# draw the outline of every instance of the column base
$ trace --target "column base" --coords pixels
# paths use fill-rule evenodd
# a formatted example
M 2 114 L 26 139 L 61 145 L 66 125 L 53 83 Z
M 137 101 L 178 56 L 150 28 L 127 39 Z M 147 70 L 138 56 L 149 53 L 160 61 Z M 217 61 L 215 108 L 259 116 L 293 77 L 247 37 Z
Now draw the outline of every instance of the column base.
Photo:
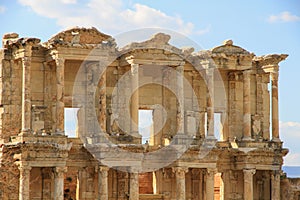
M 272 140 L 270 141 L 275 142 L 280 142 L 282 141 L 278 138 L 272 138 Z
M 191 143 L 193 139 L 193 138 L 189 136 L 184 134 L 185 133 L 177 133 L 173 139 L 174 140 L 174 144 L 181 145 L 187 145 L 191 144 Z
M 59 129 L 58 128 L 54 134 L 55 135 L 65 135 L 65 132 Z
M 254 139 L 248 136 L 247 137 L 243 137 L 242 140 L 243 141 L 254 141 Z
M 31 129 L 22 129 L 20 133 L 18 134 L 19 136 L 28 135 L 31 133 Z

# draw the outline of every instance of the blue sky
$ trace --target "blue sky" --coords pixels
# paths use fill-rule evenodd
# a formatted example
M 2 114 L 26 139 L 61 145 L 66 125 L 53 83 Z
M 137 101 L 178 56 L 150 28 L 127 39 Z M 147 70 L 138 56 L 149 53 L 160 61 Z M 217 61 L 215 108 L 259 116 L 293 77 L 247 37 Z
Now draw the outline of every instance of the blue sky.
M 94 26 L 103 32 L 113 36 L 123 32 L 135 29 L 154 27 L 166 28 L 184 34 L 200 46 L 208 49 L 221 44 L 226 39 L 232 39 L 234 43 L 258 55 L 273 53 L 289 53 L 287 60 L 281 63 L 280 74 L 280 116 L 281 136 L 285 146 L 290 148 L 290 152 L 285 161 L 287 165 L 300 165 L 300 129 L 300 94 L 299 90 L 300 82 L 299 76 L 300 72 L 299 60 L 300 56 L 300 0 L 260 0 L 244 1 L 232 0 L 222 1 L 212 0 L 208 1 L 176 0 L 129 0 L 125 1 L 115 0 L 0 0 L 0 35 L 9 32 L 17 32 L 22 37 L 31 36 L 41 38 L 44 42 L 53 35 L 67 27 L 78 26 Z

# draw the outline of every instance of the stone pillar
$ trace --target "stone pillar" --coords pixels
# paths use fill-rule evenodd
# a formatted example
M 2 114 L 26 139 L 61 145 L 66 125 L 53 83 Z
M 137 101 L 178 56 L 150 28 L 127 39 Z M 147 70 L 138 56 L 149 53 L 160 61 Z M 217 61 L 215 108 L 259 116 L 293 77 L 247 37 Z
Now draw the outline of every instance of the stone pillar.
M 271 199 L 274 200 L 280 200 L 280 174 L 278 170 L 274 170 L 271 174 Z
M 138 122 L 139 114 L 138 116 L 139 108 L 139 94 L 138 90 L 139 78 L 139 64 L 131 64 L 131 88 L 132 90 L 131 97 L 130 111 L 131 117 L 131 132 L 132 136 L 139 137 L 140 137 L 138 129 Z
M 252 140 L 251 133 L 251 103 L 250 98 L 251 98 L 250 94 L 251 80 L 251 73 L 249 70 L 243 72 L 243 114 L 243 129 L 244 135 L 243 140 L 248 141 Z
M 98 199 L 101 200 L 108 200 L 108 174 L 109 168 L 105 166 L 99 166 L 98 173 Z
M 221 116 L 222 125 L 221 140 L 224 141 L 228 141 L 229 137 L 229 130 L 228 115 L 228 111 L 226 111 L 222 113 Z
M 205 113 L 204 111 L 200 111 L 199 116 L 199 132 L 200 138 L 205 138 L 205 126 L 206 128 L 205 123 Z
M 57 97 L 56 104 L 56 132 L 59 134 L 64 134 L 64 71 L 65 59 L 59 57 L 55 59 L 56 63 L 56 81 L 57 85 L 56 96 Z
M 184 109 L 184 81 L 183 83 L 184 77 L 184 65 L 180 65 L 176 67 L 177 74 L 176 72 L 177 80 L 177 86 L 176 84 L 179 106 L 178 110 L 177 123 L 177 129 L 179 134 L 184 134 L 185 126 L 184 121 L 185 123 L 184 114 L 185 110 Z
M 214 176 L 216 172 L 216 169 L 209 169 L 208 167 L 206 175 L 206 200 L 214 200 Z
M 31 58 L 29 57 L 23 57 L 22 60 L 22 129 L 22 133 L 29 133 L 31 128 L 31 85 L 30 87 L 31 81 Z
M 54 174 L 54 200 L 63 200 L 64 198 L 64 174 L 66 171 L 66 167 L 55 167 Z
M 130 173 L 130 178 L 129 193 L 130 197 L 129 195 L 129 200 L 139 200 L 139 177 L 138 173 Z
M 86 182 L 87 178 L 86 169 L 84 168 L 80 168 L 78 171 L 78 175 L 76 191 L 76 198 L 79 199 L 85 199 L 86 186 L 87 185 Z
M 256 170 L 254 169 L 245 169 L 243 170 L 244 174 L 244 200 L 253 200 L 253 176 L 256 172 Z
M 20 172 L 19 185 L 19 200 L 30 200 L 30 173 L 31 167 L 26 165 L 20 165 L 19 168 Z
M 275 71 L 270 73 L 271 79 L 272 93 L 271 91 L 272 99 L 272 136 L 272 141 L 278 142 L 280 141 L 279 136 L 279 121 L 278 104 L 278 70 L 273 70 Z
M 206 82 L 208 90 L 207 95 L 207 137 L 210 138 L 215 138 L 214 135 L 214 68 L 210 68 L 206 70 L 207 79 Z
M 172 168 L 173 172 L 174 174 L 175 172 L 176 184 L 176 199 L 179 200 L 185 200 L 186 198 L 186 194 L 185 179 L 185 175 L 188 171 L 188 168 L 179 167 L 176 167 Z

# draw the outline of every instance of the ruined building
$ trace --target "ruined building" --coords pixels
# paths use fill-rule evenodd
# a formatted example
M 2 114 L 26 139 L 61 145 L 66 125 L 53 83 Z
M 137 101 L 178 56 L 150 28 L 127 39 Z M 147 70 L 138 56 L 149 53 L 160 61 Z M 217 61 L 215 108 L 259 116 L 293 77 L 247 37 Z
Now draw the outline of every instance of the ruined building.
M 136 200 L 140 199 L 165 200 L 260 199 L 299 199 L 299 192 L 293 186 L 294 182 L 287 179 L 282 171 L 283 158 L 289 151 L 283 148 L 279 133 L 278 106 L 278 79 L 279 63 L 288 56 L 284 54 L 277 54 L 258 56 L 236 45 L 230 40 L 213 49 L 194 52 L 192 48 L 181 49 L 169 44 L 170 36 L 162 33 L 157 34 L 147 41 L 131 43 L 120 49 L 112 36 L 104 34 L 93 28 L 73 28 L 57 34 L 43 44 L 36 38 L 21 38 L 15 33 L 3 35 L 3 47 L 0 52 L 0 178 L 0 199 L 7 200 L 69 199 L 92 200 Z M 145 139 L 139 131 L 139 114 L 140 110 L 148 110 L 152 115 L 153 123 L 150 129 L 150 137 Z M 72 108 L 76 109 L 77 124 L 75 137 L 70 137 L 65 134 L 65 110 Z

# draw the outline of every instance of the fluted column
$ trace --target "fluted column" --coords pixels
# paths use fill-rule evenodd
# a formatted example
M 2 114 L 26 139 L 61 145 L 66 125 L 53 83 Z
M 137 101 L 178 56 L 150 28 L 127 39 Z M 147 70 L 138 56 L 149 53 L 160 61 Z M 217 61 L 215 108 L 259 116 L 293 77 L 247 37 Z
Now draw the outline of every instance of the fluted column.
M 176 182 L 176 199 L 179 200 L 185 200 L 186 198 L 186 192 L 185 179 L 185 175 L 188 171 L 188 168 L 180 167 L 174 167 L 172 169 L 175 174 Z
M 244 135 L 243 140 L 250 141 L 248 140 L 252 140 L 251 133 L 251 108 L 250 95 L 251 80 L 251 76 L 250 71 L 244 71 L 243 74 L 243 116 L 243 127 Z
M 55 167 L 54 174 L 54 200 L 63 200 L 64 198 L 64 174 L 66 171 L 66 167 Z
M 56 81 L 57 85 L 56 96 L 57 100 L 56 101 L 56 132 L 59 134 L 64 134 L 64 71 L 65 59 L 59 57 L 55 59 L 56 63 Z
M 243 170 L 244 176 L 244 200 L 253 200 L 253 176 L 256 172 L 256 170 L 254 169 L 245 169 Z
M 105 166 L 99 166 L 98 173 L 98 199 L 101 200 L 108 200 L 108 174 L 109 168 Z
M 278 170 L 274 170 L 271 174 L 271 199 L 274 200 L 280 200 L 280 174 Z
M 19 185 L 19 200 L 30 200 L 30 173 L 31 167 L 26 165 L 20 165 L 19 168 L 20 172 Z
M 207 137 L 210 138 L 215 138 L 214 133 L 214 68 L 210 68 L 206 70 L 207 72 L 207 86 L 208 90 L 207 95 Z
M 206 200 L 214 200 L 214 176 L 217 171 L 215 170 L 217 169 L 207 169 L 206 176 Z
M 139 78 L 139 64 L 131 64 L 131 90 L 132 88 L 130 109 L 131 119 L 131 133 L 133 136 L 140 137 L 138 129 L 138 122 L 139 114 L 138 116 L 139 108 L 139 94 L 138 90 Z
M 271 94 L 272 96 L 272 133 L 272 140 L 278 142 L 276 141 L 280 141 L 279 136 L 279 120 L 278 103 L 278 70 L 273 70 L 275 71 L 270 73 L 272 90 Z
M 30 132 L 31 124 L 31 85 L 30 87 L 31 81 L 31 57 L 23 57 L 22 60 L 22 129 L 22 133 L 28 133 Z
M 130 186 L 129 184 L 130 189 L 129 193 L 130 197 L 129 195 L 129 200 L 139 200 L 139 177 L 138 173 L 130 173 Z

